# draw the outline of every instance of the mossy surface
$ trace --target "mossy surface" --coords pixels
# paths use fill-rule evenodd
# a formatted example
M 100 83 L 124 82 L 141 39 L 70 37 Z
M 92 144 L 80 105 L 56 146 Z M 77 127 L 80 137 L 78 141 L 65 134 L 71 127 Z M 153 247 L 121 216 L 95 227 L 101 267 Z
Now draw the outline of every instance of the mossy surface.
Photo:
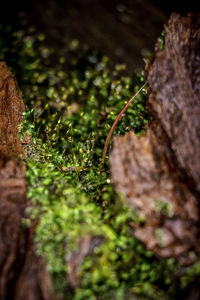
M 124 75 L 124 65 L 117 65 L 111 69 L 108 58 L 79 44 L 77 40 L 72 41 L 64 56 L 58 57 L 54 50 L 46 47 L 44 34 L 36 34 L 33 27 L 13 32 L 11 26 L 1 28 L 0 47 L 0 59 L 5 60 L 16 76 L 20 87 L 23 92 L 26 106 L 26 111 L 21 129 L 21 139 L 26 133 L 32 137 L 32 143 L 25 147 L 27 170 L 28 197 L 34 205 L 27 209 L 24 221 L 24 226 L 28 226 L 35 218 L 39 219 L 36 238 L 38 252 L 45 256 L 48 269 L 53 279 L 56 292 L 65 299 L 83 300 L 108 299 L 133 299 L 134 295 L 138 295 L 140 299 L 177 299 L 177 295 L 189 286 L 200 274 L 200 263 L 184 270 L 171 259 L 167 260 L 159 260 L 150 251 L 146 251 L 140 242 L 133 238 L 130 223 L 135 222 L 141 222 L 134 211 L 129 209 L 123 196 L 115 193 L 111 184 L 107 157 L 104 165 L 101 165 L 101 156 L 106 137 L 113 122 L 125 103 L 144 82 L 143 76 L 139 74 L 134 74 L 130 77 Z M 139 134 L 148 126 L 148 116 L 145 108 L 146 92 L 144 89 L 130 107 L 116 129 L 115 134 L 123 134 L 132 129 Z M 87 235 L 91 235 L 97 241 L 92 250 L 83 260 L 79 268 L 79 287 L 75 289 L 70 288 L 68 277 L 67 259 L 70 253 L 76 252 L 79 241 Z

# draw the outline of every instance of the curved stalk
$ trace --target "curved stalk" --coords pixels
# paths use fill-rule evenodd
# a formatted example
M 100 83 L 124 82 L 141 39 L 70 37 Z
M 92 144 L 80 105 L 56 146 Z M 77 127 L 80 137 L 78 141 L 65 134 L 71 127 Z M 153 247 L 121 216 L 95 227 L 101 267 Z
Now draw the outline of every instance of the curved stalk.
M 123 114 L 131 103 L 132 103 L 135 98 L 146 85 L 148 83 L 145 83 L 132 97 L 123 108 L 119 114 L 118 115 L 112 126 L 106 139 L 106 140 L 103 151 L 102 156 L 102 163 L 103 163 L 105 158 L 108 146 L 114 130 L 115 130 L 115 128 L 117 124 L 121 118 Z

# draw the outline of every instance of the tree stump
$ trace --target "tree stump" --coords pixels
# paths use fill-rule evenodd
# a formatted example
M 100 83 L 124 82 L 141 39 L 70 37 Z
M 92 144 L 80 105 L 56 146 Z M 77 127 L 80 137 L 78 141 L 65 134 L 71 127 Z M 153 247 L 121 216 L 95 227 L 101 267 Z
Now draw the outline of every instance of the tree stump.
M 127 198 L 128 202 L 146 221 L 142 224 L 133 224 L 133 234 L 144 243 L 146 247 L 161 257 L 175 257 L 181 264 L 188 265 L 195 261 L 196 255 L 200 250 L 199 238 L 200 234 L 199 224 L 200 218 L 200 164 L 200 124 L 199 120 L 200 114 L 200 17 L 189 14 L 186 18 L 174 13 L 165 27 L 165 41 L 164 48 L 160 50 L 159 43 L 156 44 L 154 57 L 146 66 L 146 75 L 149 87 L 149 94 L 147 104 L 148 109 L 152 118 L 150 126 L 146 133 L 138 137 L 131 131 L 123 137 L 115 137 L 113 149 L 110 156 L 110 163 L 112 179 L 116 190 L 122 192 Z

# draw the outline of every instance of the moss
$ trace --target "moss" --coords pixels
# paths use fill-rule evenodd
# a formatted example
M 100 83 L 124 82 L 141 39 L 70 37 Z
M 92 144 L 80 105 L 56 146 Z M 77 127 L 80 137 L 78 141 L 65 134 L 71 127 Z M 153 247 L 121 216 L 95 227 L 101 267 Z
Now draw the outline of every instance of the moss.
M 159 50 L 163 51 L 162 50 L 164 49 L 165 41 L 165 31 L 163 30 L 160 36 L 159 38 L 158 36 L 157 43 L 158 41 L 158 46 Z
M 168 202 L 165 201 L 161 199 L 156 199 L 154 202 L 155 210 L 162 213 L 164 215 L 171 217 L 173 216 L 173 212 L 171 207 Z
M 139 74 L 134 74 L 130 77 L 124 75 L 124 65 L 118 65 L 111 69 L 108 58 L 79 44 L 77 40 L 71 42 L 64 56 L 58 57 L 53 49 L 49 49 L 45 43 L 45 36 L 41 34 L 37 35 L 31 26 L 26 32 L 23 28 L 14 33 L 10 26 L 1 28 L 0 42 L 1 48 L 1 59 L 5 59 L 16 75 L 24 95 L 24 99 L 27 108 L 21 128 L 21 139 L 26 133 L 32 137 L 32 144 L 25 147 L 27 169 L 28 197 L 35 205 L 27 210 L 24 225 L 29 226 L 34 218 L 39 218 L 36 237 L 37 251 L 45 256 L 48 269 L 53 279 L 56 291 L 66 299 L 82 300 L 103 299 L 132 299 L 134 294 L 140 295 L 140 299 L 177 299 L 180 282 L 184 290 L 199 274 L 199 267 L 193 267 L 183 271 L 179 274 L 180 267 L 172 260 L 160 261 L 149 251 L 145 250 L 141 243 L 133 238 L 130 223 L 135 222 L 142 222 L 134 211 L 129 209 L 123 196 L 115 193 L 111 184 L 107 158 L 104 166 L 100 165 L 102 152 L 106 137 L 113 122 L 125 103 L 144 82 L 143 76 Z M 88 234 L 101 240 L 89 255 L 85 257 L 80 267 L 80 286 L 76 289 L 71 289 L 67 277 L 68 272 L 66 258 L 69 253 L 76 250 L 78 240 Z M 145 89 L 129 108 L 116 130 L 116 134 L 123 134 L 132 129 L 139 135 L 148 125 L 148 116 L 145 108 L 146 94 Z M 158 209 L 168 213 L 168 207 L 159 202 Z

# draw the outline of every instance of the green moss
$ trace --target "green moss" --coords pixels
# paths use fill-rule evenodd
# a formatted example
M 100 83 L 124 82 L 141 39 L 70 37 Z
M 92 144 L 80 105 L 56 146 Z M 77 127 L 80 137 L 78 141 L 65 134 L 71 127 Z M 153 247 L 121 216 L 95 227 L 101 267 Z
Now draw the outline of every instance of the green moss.
M 32 137 L 32 144 L 25 146 L 27 168 L 28 198 L 34 203 L 34 207 L 27 209 L 25 218 L 23 222 L 25 226 L 29 226 L 34 218 L 39 218 L 39 222 L 36 235 L 37 251 L 45 256 L 48 269 L 53 279 L 56 291 L 66 299 L 83 300 L 102 299 L 132 299 L 134 294 L 139 295 L 140 299 L 175 299 L 179 292 L 178 286 L 180 281 L 184 290 L 199 273 L 199 267 L 188 268 L 180 277 L 177 271 L 181 268 L 175 264 L 173 260 L 160 261 L 149 251 L 145 250 L 141 243 L 133 238 L 130 223 L 135 222 L 142 222 L 134 211 L 129 209 L 123 196 L 115 193 L 111 184 L 107 158 L 104 166 L 100 165 L 102 152 L 106 137 L 113 122 L 125 103 L 144 82 L 144 78 L 139 74 L 134 74 L 130 77 L 124 75 L 124 65 L 118 65 L 111 69 L 108 58 L 79 44 L 77 40 L 71 42 L 64 56 L 58 57 L 54 51 L 46 47 L 44 34 L 35 34 L 33 26 L 27 32 L 23 29 L 13 33 L 10 26 L 1 28 L 0 40 L 1 52 L 0 57 L 5 60 L 15 74 L 24 95 L 24 99 L 27 108 L 21 128 L 21 139 L 26 133 Z M 72 290 L 67 279 L 67 257 L 72 251 L 76 251 L 78 241 L 87 234 L 99 240 L 91 253 L 84 258 L 79 270 L 80 282 L 79 288 Z M 148 121 L 148 116 L 145 108 L 146 94 L 145 89 L 129 108 L 114 134 L 123 134 L 133 128 L 138 135 L 146 128 Z M 168 213 L 168 208 L 164 203 L 156 202 L 158 209 Z
M 159 49 L 162 50 L 164 49 L 165 41 L 165 31 L 163 30 L 160 36 L 160 38 L 159 36 L 157 40 Z
M 172 209 L 168 202 L 167 202 L 163 200 L 157 199 L 154 201 L 155 209 L 156 211 L 160 212 L 164 215 L 171 217 L 172 217 L 173 214 Z

